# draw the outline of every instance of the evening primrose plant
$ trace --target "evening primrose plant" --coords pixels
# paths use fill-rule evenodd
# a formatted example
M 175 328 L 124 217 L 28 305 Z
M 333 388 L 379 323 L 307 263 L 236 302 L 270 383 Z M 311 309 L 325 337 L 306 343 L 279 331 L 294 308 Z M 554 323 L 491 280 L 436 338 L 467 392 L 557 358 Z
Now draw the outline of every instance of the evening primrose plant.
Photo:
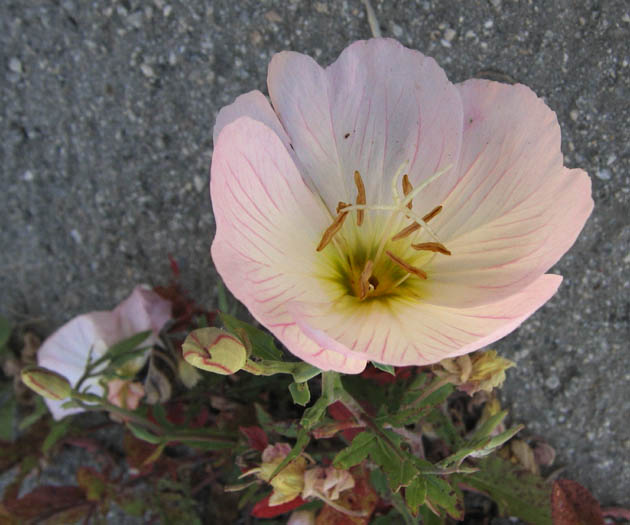
M 79 412 L 102 412 L 109 415 L 100 425 L 118 424 L 124 429 L 123 462 L 112 460 L 106 469 L 82 471 L 57 508 L 52 488 L 18 498 L 19 489 L 5 494 L 1 512 L 16 520 L 43 517 L 34 500 L 83 518 L 106 513 L 111 503 L 145 519 L 158 516 L 171 521 L 235 522 L 245 514 L 297 523 L 447 523 L 467 517 L 466 493 L 478 493 L 496 502 L 495 512 L 538 524 L 550 523 L 576 500 L 572 482 L 552 483 L 540 476 L 534 447 L 523 437 L 517 447 L 505 446 L 524 426 L 508 424 L 495 392 L 514 363 L 484 348 L 515 329 L 557 292 L 562 276 L 546 273 L 572 245 L 592 210 L 590 179 L 583 170 L 564 168 L 556 115 L 527 87 L 475 79 L 453 85 L 434 60 L 391 39 L 376 38 L 352 44 L 326 69 L 305 55 L 286 51 L 273 56 L 268 73 L 269 100 L 259 90 L 244 94 L 219 112 L 215 126 L 210 190 L 216 225 L 211 258 L 227 289 L 246 307 L 255 321 L 236 318 L 234 304 L 223 292 L 219 311 L 209 311 L 192 302 L 176 283 L 160 288 L 139 287 L 114 310 L 87 313 L 70 321 L 41 344 L 34 363 L 11 350 L 24 384 L 44 398 L 54 420 L 39 412 L 21 421 L 22 431 L 38 444 L 36 459 L 20 467 L 27 472 L 59 446 L 76 443 L 110 455 L 71 423 Z

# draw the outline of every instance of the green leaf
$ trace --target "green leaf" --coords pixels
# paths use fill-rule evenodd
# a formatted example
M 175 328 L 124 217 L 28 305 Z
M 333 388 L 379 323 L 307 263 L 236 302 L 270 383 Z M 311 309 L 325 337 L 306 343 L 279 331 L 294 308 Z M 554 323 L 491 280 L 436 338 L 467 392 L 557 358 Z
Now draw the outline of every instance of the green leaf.
M 446 525 L 446 518 L 437 516 L 426 506 L 421 507 L 419 513 L 422 518 L 422 525 Z
M 382 467 L 388 478 L 392 491 L 397 492 L 401 487 L 409 484 L 414 477 L 418 475 L 418 469 L 410 458 L 401 458 L 400 455 L 407 456 L 402 451 L 398 454 L 383 440 L 379 437 L 377 440 L 377 445 L 371 449 L 370 455 L 373 460 Z
M 2 393 L 0 393 L 0 441 L 6 441 L 13 442 L 15 438 L 15 421 L 17 404 L 11 385 L 9 383 Z
M 289 389 L 294 403 L 302 406 L 306 406 L 310 401 L 311 397 L 309 387 L 307 382 L 303 382 L 299 383 L 294 382 L 289 385 Z
M 53 423 L 49 432 L 47 436 L 42 445 L 42 451 L 44 454 L 48 453 L 53 446 L 62 438 L 66 435 L 66 433 L 70 430 L 73 419 L 72 417 L 66 417 L 61 420 Z
M 296 383 L 300 383 L 305 382 L 320 374 L 323 371 L 307 363 L 296 363 L 296 364 L 292 372 L 292 375 Z
M 167 429 L 173 427 L 170 421 L 168 421 L 165 409 L 162 404 L 157 403 L 151 406 L 152 414 L 159 425 Z
M 9 320 L 2 316 L 0 316 L 0 356 L 3 355 L 10 337 L 12 330 L 12 326 Z
M 380 370 L 388 373 L 394 376 L 396 375 L 395 368 L 394 366 L 390 365 L 382 364 L 372 361 L 372 365 L 376 368 Z
M 373 469 L 370 473 L 370 482 L 372 486 L 382 498 L 384 498 L 391 493 L 390 492 L 386 475 L 379 469 Z
M 365 459 L 376 445 L 376 436 L 370 432 L 364 431 L 354 437 L 350 445 L 338 453 L 333 460 L 333 464 L 336 468 L 347 469 L 359 463 Z
M 163 442 L 163 438 L 161 436 L 157 436 L 138 424 L 128 422 L 127 426 L 134 436 L 139 439 L 155 445 L 159 444 Z
M 151 330 L 147 330 L 136 334 L 113 345 L 106 352 L 105 356 L 112 362 L 121 356 L 137 349 L 137 347 L 147 339 L 151 333 Z
M 456 476 L 462 482 L 486 494 L 496 502 L 502 515 L 515 516 L 529 523 L 548 525 L 552 524 L 551 513 L 551 490 L 552 486 L 539 476 L 532 474 L 517 466 L 497 456 L 493 455 L 479 461 L 479 472 L 465 476 Z
M 462 520 L 464 516 L 464 512 L 463 495 L 459 489 L 451 485 L 445 480 L 433 475 L 425 475 L 427 486 L 426 499 L 432 503 L 433 507 L 438 507 L 444 510 L 452 517 L 457 520 Z
M 253 355 L 261 359 L 268 360 L 277 360 L 281 361 L 283 358 L 283 354 L 276 346 L 273 337 L 269 334 L 224 312 L 220 312 L 221 319 L 226 329 L 230 332 L 239 337 L 239 330 L 244 330 L 248 337 L 252 346 L 252 351 Z
M 128 351 L 124 353 L 118 355 L 114 358 L 110 359 L 110 361 L 106 369 L 100 373 L 104 375 L 110 374 L 114 374 L 120 369 L 128 362 L 143 356 L 146 354 L 147 350 L 146 348 L 140 348 L 142 349 Z
M 420 506 L 424 504 L 427 493 L 427 484 L 426 479 L 422 476 L 418 476 L 405 488 L 405 497 L 406 503 L 414 515 L 417 515 Z
M 301 429 L 298 433 L 297 439 L 295 444 L 291 450 L 279 465 L 275 469 L 270 477 L 269 482 L 281 471 L 294 459 L 296 458 L 304 451 L 310 440 L 310 437 L 308 433 L 305 429 Z
M 382 425 L 387 423 L 395 427 L 400 427 L 411 424 L 415 424 L 421 419 L 427 416 L 434 407 L 444 402 L 453 391 L 453 386 L 448 383 L 428 396 L 420 402 L 409 407 L 399 410 L 395 413 L 377 418 L 377 423 Z
M 312 406 L 305 410 L 302 417 L 300 421 L 300 425 L 306 430 L 311 430 L 322 418 L 324 414 L 329 403 L 328 399 L 323 396 L 321 396 Z
M 35 406 L 33 410 L 29 415 L 25 416 L 19 424 L 18 426 L 18 430 L 23 431 L 27 429 L 35 423 L 42 417 L 48 413 L 47 407 L 42 397 L 36 395 L 35 400 Z

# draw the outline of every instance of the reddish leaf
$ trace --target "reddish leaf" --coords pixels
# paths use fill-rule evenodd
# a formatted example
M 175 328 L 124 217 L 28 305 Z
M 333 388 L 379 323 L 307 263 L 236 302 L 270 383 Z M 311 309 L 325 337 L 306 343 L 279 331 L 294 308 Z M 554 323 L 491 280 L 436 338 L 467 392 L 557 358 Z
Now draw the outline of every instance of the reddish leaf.
M 342 422 L 354 422 L 354 418 L 349 410 L 341 402 L 337 401 L 327 407 L 328 413 L 331 417 L 337 421 Z M 363 430 L 359 428 L 358 429 L 354 429 L 342 430 L 342 436 L 349 441 L 353 441 L 351 440 Z
M 270 495 L 254 505 L 251 515 L 258 518 L 272 518 L 282 514 L 286 513 L 299 507 L 306 502 L 299 496 L 289 502 L 275 506 L 269 506 Z
M 127 463 L 129 467 L 136 470 L 141 473 L 146 473 L 152 470 L 153 464 L 145 464 L 145 461 L 153 454 L 157 447 L 157 445 L 153 445 L 145 441 L 135 438 L 130 432 L 126 431 L 123 438 L 123 446 Z
M 19 499 L 5 501 L 4 504 L 8 511 L 15 517 L 25 520 L 31 520 L 36 519 L 41 520 L 52 517 L 60 512 L 84 505 L 86 502 L 84 491 L 75 486 L 56 486 L 44 485 L 36 488 L 31 492 Z
M 247 438 L 249 446 L 254 449 L 261 452 L 268 446 L 268 439 L 266 434 L 263 429 L 257 426 L 252 426 L 246 427 L 240 426 L 239 429 Z
M 362 378 L 368 379 L 376 382 L 381 386 L 392 384 L 398 381 L 405 380 L 411 377 L 412 371 L 414 367 L 395 367 L 395 376 L 387 372 L 378 369 L 370 365 L 360 374 Z
M 371 517 L 380 499 L 376 492 L 372 487 L 369 481 L 369 473 L 361 467 L 350 470 L 355 480 L 355 487 L 342 493 L 340 497 L 335 503 L 352 511 L 362 513 L 363 517 L 350 516 L 339 511 L 326 504 L 317 517 L 316 521 L 316 525 L 368 525 Z
M 604 520 L 600 506 L 597 501 L 588 490 L 576 482 L 565 479 L 559 479 L 554 482 L 551 495 L 552 517 L 554 525 L 604 525 Z

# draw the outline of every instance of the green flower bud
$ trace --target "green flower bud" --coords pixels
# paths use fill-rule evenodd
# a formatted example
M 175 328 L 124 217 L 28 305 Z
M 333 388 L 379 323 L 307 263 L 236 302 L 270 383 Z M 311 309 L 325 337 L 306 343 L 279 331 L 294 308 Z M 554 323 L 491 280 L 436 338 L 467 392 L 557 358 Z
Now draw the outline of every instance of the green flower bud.
M 195 329 L 186 338 L 182 346 L 184 360 L 193 366 L 204 370 L 224 375 L 233 374 L 242 369 L 245 364 L 247 356 L 246 348 L 239 339 L 225 331 L 214 327 Z
M 34 366 L 29 366 L 22 369 L 21 374 L 21 379 L 25 385 L 38 394 L 49 399 L 58 401 L 70 397 L 71 393 L 71 386 L 68 380 L 61 375 L 51 370 L 42 367 Z

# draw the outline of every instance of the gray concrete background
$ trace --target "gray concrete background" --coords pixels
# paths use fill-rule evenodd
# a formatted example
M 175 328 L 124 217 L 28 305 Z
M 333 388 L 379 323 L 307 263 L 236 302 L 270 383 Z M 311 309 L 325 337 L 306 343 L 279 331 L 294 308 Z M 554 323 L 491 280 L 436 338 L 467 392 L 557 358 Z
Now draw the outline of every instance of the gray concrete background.
M 2 199 L 1 203 L 0 310 L 16 320 L 44 317 L 48 330 L 84 310 L 113 307 L 138 282 L 163 283 L 169 279 L 168 252 L 179 261 L 186 285 L 200 302 L 213 304 L 216 278 L 208 253 L 214 229 L 207 186 L 212 147 L 212 128 L 216 112 L 242 92 L 265 88 L 266 66 L 273 53 L 287 48 L 307 53 L 326 65 L 351 41 L 371 36 L 361 1 L 59 0 L 3 0 L 0 4 L 0 63 Z M 495 346 L 518 362 L 518 368 L 510 372 L 503 396 L 514 421 L 527 422 L 528 432 L 545 436 L 556 447 L 564 473 L 589 487 L 604 504 L 630 505 L 630 342 L 630 108 L 630 6 L 626 0 L 374 1 L 384 34 L 436 58 L 453 81 L 461 81 L 483 70 L 496 70 L 533 88 L 557 112 L 563 131 L 563 147 L 567 166 L 585 168 L 592 176 L 596 209 L 576 245 L 554 270 L 566 276 L 559 293 L 523 327 Z

